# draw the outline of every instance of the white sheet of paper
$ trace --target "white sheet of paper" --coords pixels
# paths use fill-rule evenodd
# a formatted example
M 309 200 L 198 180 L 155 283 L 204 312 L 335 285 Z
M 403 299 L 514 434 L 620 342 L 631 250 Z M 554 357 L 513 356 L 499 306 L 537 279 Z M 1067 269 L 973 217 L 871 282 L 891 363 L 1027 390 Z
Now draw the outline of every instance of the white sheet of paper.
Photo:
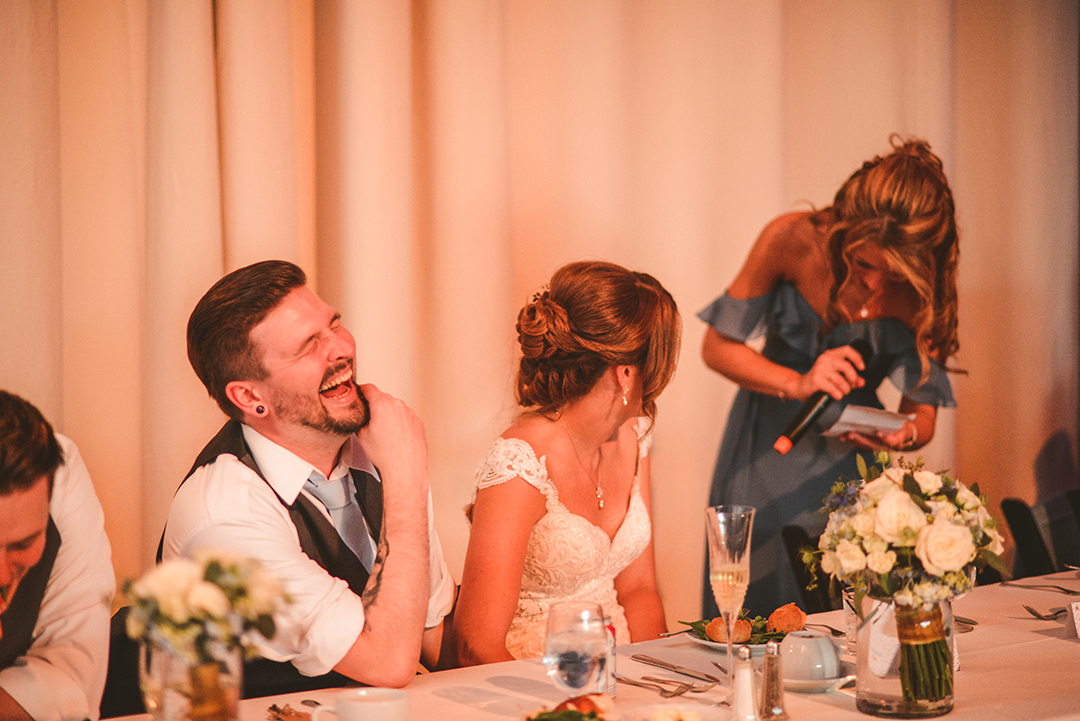
M 900 429 L 907 420 L 913 420 L 915 416 L 901 414 L 866 406 L 848 405 L 844 410 L 834 425 L 823 433 L 824 436 L 838 436 L 847 432 L 857 432 L 866 435 L 875 435 L 879 431 L 890 433 Z

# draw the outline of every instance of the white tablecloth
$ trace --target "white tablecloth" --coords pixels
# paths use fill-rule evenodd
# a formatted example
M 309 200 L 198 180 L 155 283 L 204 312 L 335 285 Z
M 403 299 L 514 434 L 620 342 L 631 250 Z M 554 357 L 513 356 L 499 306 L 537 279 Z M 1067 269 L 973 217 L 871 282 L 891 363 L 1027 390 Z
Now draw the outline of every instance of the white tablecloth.
M 954 604 L 955 613 L 979 621 L 973 632 L 957 635 L 961 668 L 955 678 L 955 707 L 948 719 L 1080 719 L 1080 644 L 1070 617 L 1048 622 L 1033 618 L 1020 606 L 1023 602 L 1043 611 L 1064 607 L 1080 597 L 997 585 L 978 588 Z M 544 706 L 551 708 L 565 697 L 549 680 L 539 660 L 525 660 L 419 675 L 407 688 L 410 699 L 410 721 L 516 721 Z M 720 676 L 711 661 L 725 662 L 726 654 L 698 645 L 683 635 L 619 647 L 617 666 L 619 674 L 637 678 L 647 675 L 682 677 L 630 660 L 631 653 L 642 653 Z M 785 704 L 791 719 L 866 719 L 855 707 L 854 688 L 820 695 L 785 692 Z M 336 691 L 329 690 L 243 701 L 241 721 L 265 721 L 270 703 L 308 711 L 299 701 L 307 698 L 331 705 Z M 616 706 L 623 712 L 663 702 L 654 692 L 619 684 Z M 725 685 L 704 694 L 692 694 L 671 701 L 685 707 L 716 702 L 727 694 Z M 1042 578 L 1080 591 L 1080 573 L 1066 572 Z M 809 620 L 842 629 L 842 613 L 838 611 L 812 616 Z M 1017 583 L 1035 583 L 1038 579 L 1023 579 Z

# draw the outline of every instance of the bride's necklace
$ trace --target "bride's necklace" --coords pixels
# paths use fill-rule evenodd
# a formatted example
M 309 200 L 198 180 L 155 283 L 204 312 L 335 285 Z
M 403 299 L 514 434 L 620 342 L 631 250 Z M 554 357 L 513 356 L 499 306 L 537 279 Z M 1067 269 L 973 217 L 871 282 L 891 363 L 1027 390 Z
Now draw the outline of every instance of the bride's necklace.
M 577 460 L 579 465 L 586 474 L 586 477 L 592 480 L 593 475 L 588 469 L 582 460 L 573 436 L 560 415 L 559 421 L 571 443 Z M 603 490 L 600 483 L 598 470 L 595 477 L 596 489 L 595 493 L 597 500 L 599 509 L 603 509 L 604 505 L 603 494 Z

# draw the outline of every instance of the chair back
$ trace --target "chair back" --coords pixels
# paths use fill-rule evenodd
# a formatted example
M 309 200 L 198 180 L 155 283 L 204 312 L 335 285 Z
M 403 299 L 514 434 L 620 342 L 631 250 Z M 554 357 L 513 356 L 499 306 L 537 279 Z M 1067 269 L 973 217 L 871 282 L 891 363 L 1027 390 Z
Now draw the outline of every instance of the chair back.
M 1001 508 L 1015 542 L 1020 568 L 1013 574 L 1018 578 L 1052 573 L 1057 570 L 1041 532 L 1027 503 L 1017 498 L 1006 498 L 1001 501 Z
M 112 617 L 110 624 L 110 643 L 106 683 L 100 707 L 100 715 L 101 719 L 146 713 L 139 685 L 139 644 L 126 635 L 126 620 L 130 607 L 126 606 L 119 609 Z
M 807 614 L 817 613 L 840 608 L 841 599 L 830 592 L 830 579 L 817 568 L 812 570 L 808 569 L 802 559 L 802 550 L 807 549 L 814 550 L 818 547 L 803 527 L 795 525 L 787 525 L 782 528 L 781 534 L 787 555 L 799 587 L 801 597 Z M 814 589 L 808 589 L 812 584 Z

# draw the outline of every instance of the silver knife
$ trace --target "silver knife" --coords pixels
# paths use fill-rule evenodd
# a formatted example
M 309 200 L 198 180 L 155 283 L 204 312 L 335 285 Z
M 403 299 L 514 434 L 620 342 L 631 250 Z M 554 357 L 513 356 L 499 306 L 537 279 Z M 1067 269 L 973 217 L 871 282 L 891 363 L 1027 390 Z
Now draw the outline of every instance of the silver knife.
M 688 668 L 669 663 L 646 655 L 639 654 L 631 655 L 631 659 L 643 663 L 667 670 L 682 674 L 687 676 L 712 683 L 720 683 L 719 679 L 711 675 Z

